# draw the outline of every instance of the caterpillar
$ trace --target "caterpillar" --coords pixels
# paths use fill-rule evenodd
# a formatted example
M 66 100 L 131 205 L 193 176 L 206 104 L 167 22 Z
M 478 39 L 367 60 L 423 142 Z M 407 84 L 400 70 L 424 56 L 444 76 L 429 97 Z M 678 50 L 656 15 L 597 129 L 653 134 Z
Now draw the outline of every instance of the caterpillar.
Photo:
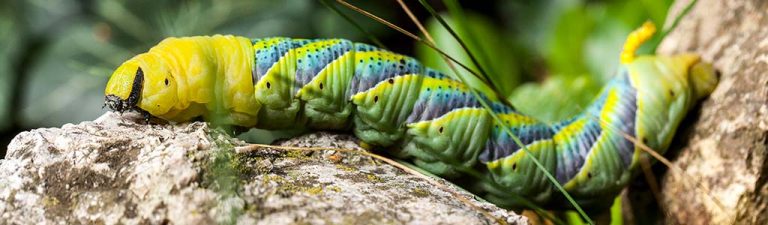
M 362 142 L 391 149 L 395 156 L 412 159 L 415 165 L 435 174 L 448 177 L 461 176 L 457 166 L 480 168 L 494 185 L 482 185 L 488 199 L 514 207 L 524 205 L 513 196 L 522 196 L 534 203 L 556 209 L 565 201 L 531 160 L 536 158 L 544 167 L 583 208 L 597 208 L 609 204 L 635 173 L 640 159 L 648 155 L 640 149 L 639 142 L 663 154 L 669 145 L 678 125 L 693 105 L 713 91 L 719 79 L 712 66 L 693 54 L 669 55 L 635 55 L 636 49 L 652 35 L 656 28 L 647 23 L 628 37 L 621 56 L 621 64 L 614 79 L 607 83 L 591 104 L 579 115 L 551 124 L 541 122 L 505 104 L 495 95 L 483 92 L 472 94 L 468 86 L 436 70 L 423 66 L 413 58 L 361 43 L 340 39 L 295 39 L 280 37 L 256 39 L 227 35 L 167 38 L 149 50 L 126 61 L 114 71 L 105 88 L 105 104 L 110 110 L 120 112 L 133 110 L 169 121 L 188 121 L 200 117 L 214 124 L 275 129 L 303 126 L 323 130 L 351 130 Z M 490 109 L 483 108 L 479 101 L 489 101 Z M 506 125 L 520 142 L 503 130 Z M 498 115 L 500 120 L 493 120 L 490 111 Z

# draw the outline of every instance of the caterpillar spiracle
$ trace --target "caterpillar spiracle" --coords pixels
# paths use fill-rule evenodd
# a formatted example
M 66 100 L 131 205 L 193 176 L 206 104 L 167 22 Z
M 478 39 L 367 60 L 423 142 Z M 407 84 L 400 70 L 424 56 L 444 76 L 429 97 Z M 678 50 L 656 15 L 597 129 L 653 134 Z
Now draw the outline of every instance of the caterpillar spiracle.
M 532 162 L 534 156 L 583 208 L 600 207 L 610 203 L 636 172 L 640 158 L 648 156 L 627 135 L 662 154 L 667 149 L 681 120 L 697 101 L 709 95 L 719 80 L 712 67 L 693 54 L 636 56 L 635 51 L 656 29 L 649 24 L 630 34 L 626 42 L 617 74 L 581 114 L 555 123 L 543 123 L 504 104 L 492 94 L 473 95 L 466 85 L 420 63 L 413 58 L 364 44 L 341 39 L 292 39 L 283 37 L 256 39 L 225 35 L 167 38 L 149 50 L 126 61 L 115 70 L 105 88 L 106 104 L 111 111 L 136 110 L 168 121 L 186 121 L 201 117 L 215 124 L 275 129 L 303 126 L 316 129 L 351 130 L 363 142 L 391 149 L 397 157 L 411 158 L 416 165 L 439 176 L 455 176 L 460 174 L 453 161 L 463 166 L 482 169 L 495 185 L 484 185 L 489 200 L 520 206 L 513 196 L 522 196 L 532 202 L 552 208 L 558 208 L 565 204 L 563 197 Z M 533 157 L 529 157 L 501 126 L 508 126 Z M 479 104 L 481 98 L 490 102 L 491 109 L 502 121 L 492 119 L 488 110 Z

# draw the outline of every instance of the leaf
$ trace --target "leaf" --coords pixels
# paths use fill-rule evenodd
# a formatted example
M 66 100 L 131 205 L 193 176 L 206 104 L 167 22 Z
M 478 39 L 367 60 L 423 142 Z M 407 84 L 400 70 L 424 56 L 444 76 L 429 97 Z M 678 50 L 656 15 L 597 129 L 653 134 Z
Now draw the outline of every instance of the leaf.
M 11 101 L 12 98 L 11 87 L 15 78 L 11 62 L 15 61 L 16 54 L 20 40 L 16 32 L 0 32 L 0 43 L 4 43 L 0 47 L 0 121 L 10 121 Z M 10 20 L 8 14 L 0 14 L 0 30 L 9 31 L 14 29 L 15 25 L 13 20 Z M 0 125 L 0 130 L 7 128 L 11 122 L 2 122 Z
M 41 52 L 29 73 L 28 83 L 24 88 L 22 94 L 22 105 L 15 107 L 21 107 L 22 119 L 21 123 L 25 127 L 52 126 L 59 126 L 68 123 L 91 120 L 103 113 L 101 107 L 104 101 L 103 89 L 111 69 L 103 59 L 98 59 L 81 49 L 103 50 L 110 49 L 105 42 L 96 39 L 92 32 L 93 24 L 85 22 L 76 22 L 70 28 L 60 34 L 49 47 Z M 78 67 L 80 61 L 88 61 L 87 66 Z M 97 77 L 88 70 L 106 74 Z
M 583 110 L 591 101 L 599 91 L 600 85 L 587 75 L 583 75 L 574 78 L 563 76 L 553 76 L 549 78 L 542 83 L 530 83 L 520 86 L 512 95 L 510 99 L 521 112 L 534 117 L 545 122 L 552 123 L 575 115 Z
M 589 36 L 591 31 L 594 27 L 595 23 L 584 7 L 571 7 L 563 12 L 555 26 L 555 28 L 549 40 L 549 45 L 545 52 L 551 73 L 563 76 L 575 76 L 589 72 L 584 61 L 584 44 Z
M 468 48 L 478 59 L 481 66 L 488 72 L 492 82 L 498 87 L 503 95 L 508 95 L 518 86 L 521 80 L 518 66 L 510 46 L 498 32 L 499 28 L 494 26 L 489 20 L 480 15 L 468 13 L 464 19 L 468 31 L 456 29 L 456 31 L 462 40 L 469 40 L 468 35 L 473 35 L 478 42 L 467 42 Z M 473 65 L 469 57 L 450 33 L 432 18 L 427 23 L 426 27 L 435 40 L 436 46 L 473 70 L 478 71 Z M 416 45 L 416 55 L 424 64 L 452 76 L 452 71 L 440 54 L 424 45 Z M 488 90 L 483 83 L 468 71 L 458 67 L 461 76 L 467 79 L 470 86 L 483 90 Z M 456 28 L 456 24 L 450 16 L 443 16 L 450 26 Z

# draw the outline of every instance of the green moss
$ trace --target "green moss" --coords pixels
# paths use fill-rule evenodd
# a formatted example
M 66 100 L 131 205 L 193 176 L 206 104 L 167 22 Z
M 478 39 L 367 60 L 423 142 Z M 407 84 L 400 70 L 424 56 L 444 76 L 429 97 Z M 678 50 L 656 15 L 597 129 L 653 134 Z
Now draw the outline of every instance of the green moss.
M 367 174 L 366 177 L 369 181 L 376 182 L 382 182 L 383 180 L 379 177 L 373 174 Z
M 316 195 L 321 194 L 324 190 L 324 186 L 313 186 L 316 182 L 302 181 L 298 181 L 294 178 L 290 178 L 292 173 L 295 177 L 297 172 L 289 172 L 289 179 L 278 175 L 270 174 L 266 174 L 262 177 L 262 181 L 264 184 L 268 184 L 272 182 L 275 182 L 277 186 L 277 191 L 280 193 L 292 195 L 298 193 L 306 193 L 312 195 Z M 331 190 L 338 192 L 341 190 L 337 187 L 332 187 Z
M 48 196 L 44 196 L 41 200 L 42 204 L 47 207 L 55 206 L 59 204 L 60 202 L 56 197 Z
M 265 160 L 263 157 L 255 156 L 248 154 L 235 154 L 231 161 L 232 166 L 236 169 L 243 179 L 248 180 L 257 174 L 262 174 L 267 172 L 270 170 L 262 167 L 258 167 L 260 161 Z
M 294 179 L 294 180 L 299 177 L 303 175 L 304 174 L 298 171 L 292 171 L 294 170 L 290 171 L 289 171 L 286 173 L 287 175 L 290 179 Z
M 284 156 L 287 158 L 305 159 L 309 157 L 308 156 L 306 151 L 294 150 L 289 150 L 291 151 L 286 151 Z
M 201 165 L 204 172 L 202 179 L 202 185 L 207 188 L 213 190 L 219 194 L 221 198 L 225 198 L 238 196 L 239 192 L 242 171 L 246 171 L 248 167 L 243 164 L 241 159 L 237 158 L 229 137 L 222 130 L 216 129 L 211 131 L 209 138 L 215 143 L 211 147 L 211 158 Z M 219 222 L 227 224 L 233 224 L 236 220 L 243 212 L 243 208 L 231 208 L 228 220 Z
M 336 168 L 343 171 L 350 172 L 357 171 L 357 169 L 346 165 L 340 164 L 336 164 Z
M 421 198 L 429 196 L 429 192 L 426 191 L 426 190 L 419 188 L 414 188 L 411 193 L 415 196 Z
M 262 178 L 262 182 L 263 184 L 267 184 L 273 182 L 273 181 L 277 183 L 279 185 L 283 185 L 281 184 L 285 183 L 285 178 L 284 178 L 281 176 L 273 174 L 265 174 Z
M 313 187 L 306 190 L 305 192 L 310 194 L 313 195 L 317 195 L 322 193 L 323 191 L 323 187 L 319 186 L 317 187 Z

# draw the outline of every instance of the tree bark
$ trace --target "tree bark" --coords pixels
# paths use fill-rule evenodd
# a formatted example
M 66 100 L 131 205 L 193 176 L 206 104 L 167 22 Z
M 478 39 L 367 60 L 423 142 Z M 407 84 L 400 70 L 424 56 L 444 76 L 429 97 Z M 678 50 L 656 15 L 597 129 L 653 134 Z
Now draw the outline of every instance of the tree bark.
M 700 111 L 691 113 L 686 127 L 680 131 L 670 157 L 675 165 L 661 177 L 661 206 L 666 224 L 768 224 L 768 167 L 766 146 L 768 142 L 768 48 L 768 1 L 753 0 L 735 1 L 701 0 L 681 21 L 677 29 L 666 38 L 660 49 L 659 54 L 690 52 L 699 53 L 705 60 L 711 62 L 722 73 L 719 85 L 711 96 L 700 105 Z M 678 1 L 670 12 L 668 21 L 672 21 L 690 1 Z M 683 172 L 675 171 L 674 167 L 679 167 Z

